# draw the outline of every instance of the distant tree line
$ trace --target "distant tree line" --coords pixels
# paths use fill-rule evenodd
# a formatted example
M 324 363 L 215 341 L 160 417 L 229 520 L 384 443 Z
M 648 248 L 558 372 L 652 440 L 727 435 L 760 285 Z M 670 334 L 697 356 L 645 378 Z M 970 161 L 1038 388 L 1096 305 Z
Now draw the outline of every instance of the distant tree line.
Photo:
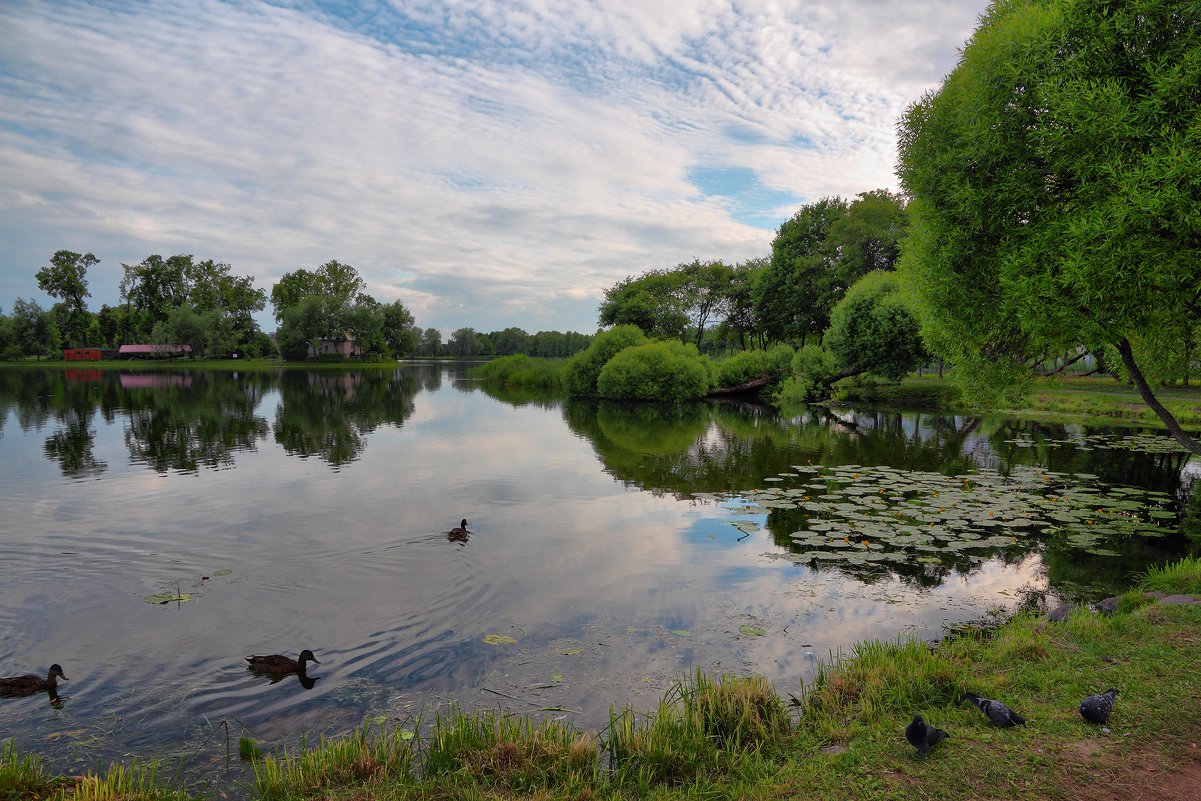
M 58 301 L 47 310 L 34 300 L 17 299 L 6 316 L 0 307 L 0 358 L 49 357 L 71 347 L 114 349 L 129 343 L 188 344 L 195 356 L 226 357 L 235 354 L 245 357 L 280 356 L 288 360 L 430 356 L 472 357 L 518 354 L 549 357 L 566 357 L 586 347 L 591 337 L 574 332 L 541 331 L 532 335 L 517 327 L 482 334 L 469 327 L 456 330 L 445 344 L 437 328 L 419 329 L 411 312 L 399 301 L 381 303 L 365 292 L 366 284 L 355 268 L 334 260 L 313 269 L 300 269 L 284 274 L 268 293 L 254 286 L 253 276 L 236 276 L 228 264 L 196 259 L 191 255 L 151 256 L 136 264 L 123 264 L 119 304 L 90 312 L 88 270 L 100 262 L 93 254 L 60 250 L 35 274 L 39 289 Z M 274 337 L 262 332 L 254 316 L 265 308 L 269 299 L 278 327 Z
M 430 327 L 420 333 L 414 355 L 424 357 L 450 356 L 460 358 L 471 358 L 493 356 L 522 355 L 549 358 L 558 358 L 570 356 L 587 347 L 593 337 L 576 332 L 540 331 L 532 335 L 517 326 L 486 333 L 477 332 L 474 328 L 464 327 L 454 331 L 446 342 L 442 342 L 440 331 Z

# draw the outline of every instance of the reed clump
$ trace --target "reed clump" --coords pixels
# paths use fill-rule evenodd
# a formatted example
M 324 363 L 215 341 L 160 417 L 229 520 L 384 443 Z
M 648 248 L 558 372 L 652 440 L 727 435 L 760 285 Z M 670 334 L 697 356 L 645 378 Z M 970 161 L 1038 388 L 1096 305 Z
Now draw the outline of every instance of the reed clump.
M 723 674 L 715 678 L 698 670 L 694 675 L 676 681 L 664 696 L 653 716 L 639 716 L 630 708 L 611 712 L 606 743 L 610 767 L 615 784 L 648 787 L 658 784 L 674 785 L 701 775 L 726 773 L 742 756 L 777 750 L 789 737 L 791 726 L 787 706 L 763 677 Z
M 263 801 L 283 801 L 306 798 L 348 787 L 371 786 L 386 782 L 403 782 L 411 780 L 417 752 L 415 741 L 398 729 L 383 727 L 373 730 L 366 724 L 350 736 L 323 741 L 315 748 L 301 747 L 297 752 L 259 758 L 253 761 L 258 797 Z
M 157 762 L 135 762 L 128 765 L 117 763 L 111 764 L 103 774 L 91 773 L 74 777 L 53 776 L 48 774 L 38 755 L 19 755 L 13 743 L 7 740 L 0 751 L 0 801 L 188 801 L 189 797 L 185 790 L 168 788 L 159 778 Z
M 560 721 L 550 720 L 536 722 L 528 718 L 489 710 L 467 711 L 453 706 L 448 713 L 436 715 L 421 765 L 421 774 L 428 781 L 467 780 L 478 785 L 514 791 L 529 791 L 544 788 L 577 789 L 594 785 L 597 776 L 599 760 L 596 740 L 593 735 L 578 732 Z

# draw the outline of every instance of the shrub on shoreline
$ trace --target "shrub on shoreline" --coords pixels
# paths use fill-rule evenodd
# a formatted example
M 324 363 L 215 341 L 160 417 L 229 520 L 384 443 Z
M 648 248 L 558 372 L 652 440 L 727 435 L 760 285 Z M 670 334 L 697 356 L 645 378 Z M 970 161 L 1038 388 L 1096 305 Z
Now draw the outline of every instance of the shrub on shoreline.
M 697 399 L 706 395 L 714 387 L 714 370 L 711 360 L 699 354 L 694 346 L 672 341 L 664 341 L 629 347 L 616 354 L 604 365 L 597 379 L 597 395 L 610 399 L 677 402 Z

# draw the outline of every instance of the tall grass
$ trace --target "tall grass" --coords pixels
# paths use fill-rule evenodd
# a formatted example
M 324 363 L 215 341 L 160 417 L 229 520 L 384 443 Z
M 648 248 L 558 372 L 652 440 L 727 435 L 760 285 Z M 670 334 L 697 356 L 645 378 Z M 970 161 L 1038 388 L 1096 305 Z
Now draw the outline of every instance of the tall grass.
M 0 752 L 0 801 L 15 801 L 29 799 L 45 798 L 56 785 L 56 780 L 47 774 L 39 758 L 35 755 L 18 755 L 12 741 L 5 741 Z
M 1177 562 L 1161 566 L 1153 566 L 1148 569 L 1141 582 L 1142 586 L 1148 590 L 1158 591 L 1173 594 L 1188 594 L 1201 595 L 1201 557 L 1186 557 Z
M 12 742 L 6 741 L 0 754 L 0 801 L 188 801 L 189 797 L 185 791 L 170 789 L 159 783 L 156 763 L 111 764 L 103 775 L 90 773 L 72 780 L 65 777 L 49 776 L 37 755 L 18 755 Z
M 629 707 L 619 712 L 611 711 L 606 743 L 610 766 L 616 784 L 645 787 L 661 784 L 677 784 L 699 775 L 718 773 L 728 769 L 740 756 L 778 747 L 785 741 L 791 728 L 787 707 L 764 677 L 724 674 L 715 679 L 698 670 L 694 675 L 679 680 L 665 693 L 653 717 L 640 717 Z
M 561 389 L 566 386 L 570 361 L 565 359 L 547 359 L 531 357 L 521 354 L 497 358 L 471 369 L 471 373 L 486 381 L 509 387 Z
M 72 801 L 188 801 L 189 795 L 183 790 L 171 790 L 160 785 L 157 776 L 157 764 L 135 762 L 127 766 L 119 763 L 111 764 L 104 775 L 88 774 L 78 780 L 71 792 L 64 791 L 63 798 Z
M 889 641 L 867 641 L 854 645 L 849 659 L 835 654 L 830 663 L 821 665 L 811 686 L 803 689 L 802 728 L 824 740 L 839 742 L 849 739 L 881 718 L 901 717 L 916 709 L 953 703 L 958 697 L 963 678 L 961 669 L 941 651 L 918 639 L 911 638 Z
M 559 791 L 575 791 L 592 786 L 596 781 L 599 762 L 597 745 L 593 736 L 576 732 L 562 722 L 550 720 L 535 722 L 528 718 L 485 710 L 468 712 L 453 706 L 447 714 L 436 716 L 422 766 L 423 776 L 428 780 L 451 776 L 469 780 L 474 784 L 521 791 L 555 788 Z
M 297 753 L 262 757 L 253 762 L 259 801 L 283 801 L 306 798 L 341 788 L 383 783 L 402 783 L 412 780 L 417 751 L 414 739 L 408 739 L 400 730 L 381 728 L 373 733 L 366 724 L 351 736 L 321 742 L 317 748 L 310 749 L 302 746 Z

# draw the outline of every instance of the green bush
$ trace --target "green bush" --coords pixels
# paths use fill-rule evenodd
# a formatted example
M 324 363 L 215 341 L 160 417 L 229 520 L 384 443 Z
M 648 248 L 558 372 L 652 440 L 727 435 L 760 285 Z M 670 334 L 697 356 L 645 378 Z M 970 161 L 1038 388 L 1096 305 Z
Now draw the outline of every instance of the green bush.
M 601 371 L 597 381 L 597 391 L 600 396 L 614 399 L 680 401 L 701 398 L 714 387 L 714 369 L 711 361 L 700 355 L 694 345 L 685 345 L 675 341 L 666 341 L 640 345 L 623 350 L 611 358 Z
M 621 325 L 597 334 L 587 348 L 571 358 L 568 367 L 568 390 L 575 395 L 596 395 L 598 391 L 598 379 L 602 369 L 611 358 L 628 347 L 644 344 L 648 341 L 644 333 L 636 325 Z
M 828 395 L 835 373 L 835 359 L 829 352 L 816 345 L 808 345 L 797 351 L 792 359 L 792 368 L 794 375 L 786 380 L 775 397 L 778 403 L 799 403 L 825 399 Z
M 764 375 L 770 375 L 774 381 L 785 375 L 789 370 L 794 353 L 792 347 L 782 343 L 767 351 L 759 350 L 743 351 L 721 361 L 716 364 L 716 379 L 718 387 L 733 387 L 748 383 Z
M 832 310 L 829 327 L 824 336 L 823 345 L 834 357 L 841 370 L 857 373 L 870 372 L 894 382 L 898 381 L 919 364 L 925 355 L 918 322 L 900 277 L 894 272 L 876 271 L 865 275 L 849 288 L 845 296 Z

